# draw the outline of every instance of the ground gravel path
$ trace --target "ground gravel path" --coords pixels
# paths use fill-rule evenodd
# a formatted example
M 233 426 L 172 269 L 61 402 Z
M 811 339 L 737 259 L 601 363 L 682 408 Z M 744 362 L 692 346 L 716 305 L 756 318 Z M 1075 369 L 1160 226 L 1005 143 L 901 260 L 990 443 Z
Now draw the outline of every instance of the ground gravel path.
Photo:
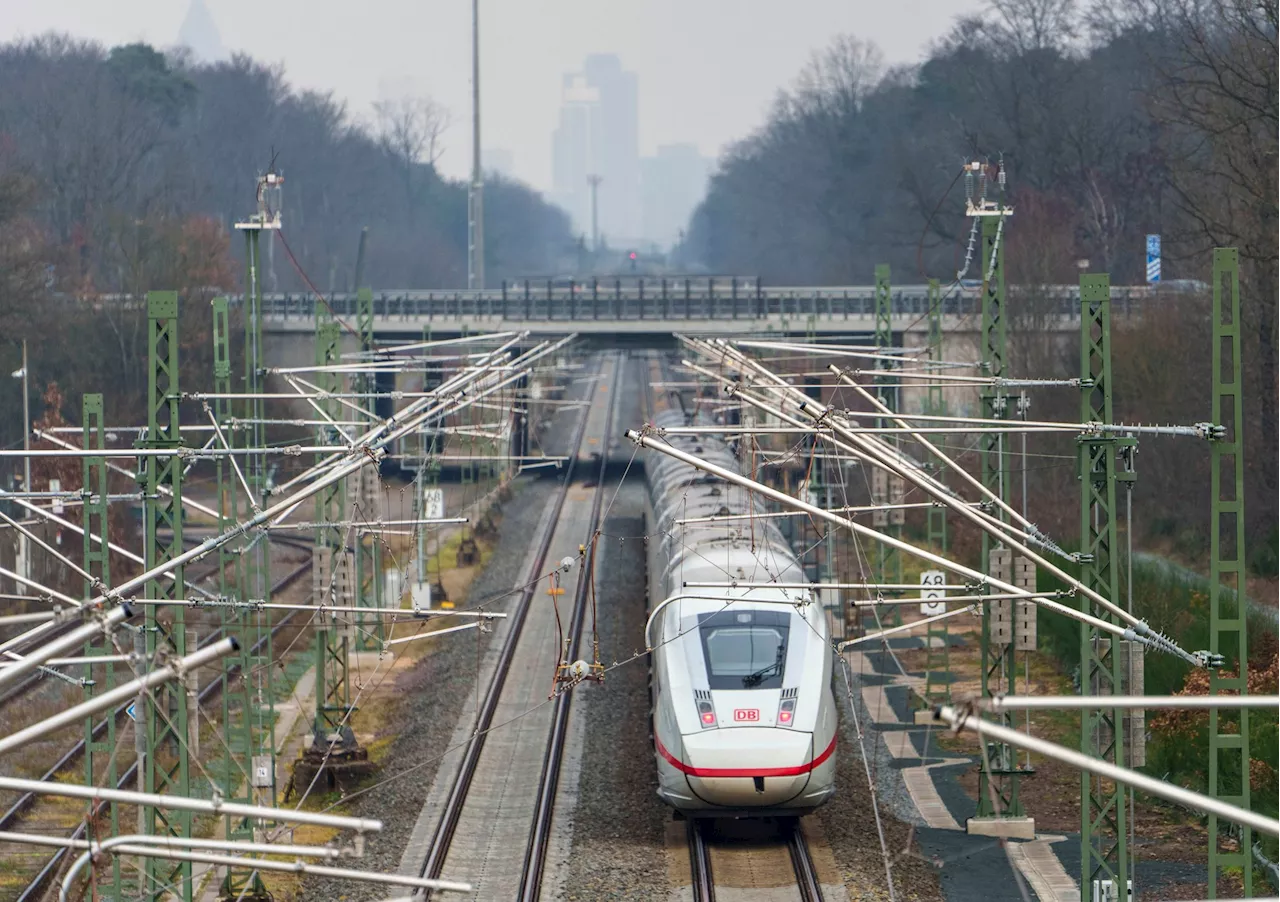
M 576 690 L 586 721 L 582 768 L 564 898 L 570 900 L 646 900 L 664 897 L 668 888 L 663 836 L 671 810 L 656 797 L 656 769 L 649 737 L 648 661 L 644 656 L 610 672 L 603 685 L 587 684 Z M 642 483 L 637 479 L 621 489 L 604 526 L 597 586 L 601 659 L 606 665 L 631 658 L 642 646 L 646 613 L 645 561 Z
M 402 697 L 398 711 L 387 720 L 399 731 L 372 786 L 347 806 L 352 815 L 379 818 L 385 824 L 382 832 L 369 837 L 364 858 L 345 864 L 356 869 L 395 873 L 443 754 L 461 755 L 461 749 L 448 750 L 447 744 L 461 712 L 466 694 L 474 691 L 481 656 L 489 653 L 489 633 L 477 641 L 473 632 L 441 640 L 435 649 L 399 678 L 395 690 Z M 518 480 L 514 496 L 503 507 L 497 548 L 470 587 L 468 606 L 507 592 L 521 579 L 530 545 L 545 507 L 558 489 L 555 479 Z M 306 880 L 301 898 L 372 902 L 401 894 L 389 887 L 345 881 Z M 513 594 L 491 606 L 492 610 L 507 610 L 518 597 Z

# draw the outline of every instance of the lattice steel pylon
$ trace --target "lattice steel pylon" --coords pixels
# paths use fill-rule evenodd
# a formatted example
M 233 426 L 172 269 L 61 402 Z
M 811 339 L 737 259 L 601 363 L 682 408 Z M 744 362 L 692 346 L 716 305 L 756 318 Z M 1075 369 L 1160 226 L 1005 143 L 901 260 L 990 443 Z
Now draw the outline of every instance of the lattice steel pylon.
M 316 620 L 316 703 L 314 721 L 315 747 L 328 747 L 351 729 L 346 723 L 350 707 L 349 661 L 350 615 L 338 617 L 318 613 Z M 351 605 L 351 554 L 347 551 L 346 530 L 341 524 L 346 518 L 346 479 L 324 487 L 316 496 L 317 530 L 313 585 L 318 593 L 314 604 Z M 339 362 L 340 338 L 339 327 L 321 302 L 316 303 L 316 366 L 333 366 Z M 323 391 L 332 393 L 340 390 L 341 378 L 332 370 L 317 373 L 317 384 Z M 335 444 L 339 439 L 335 427 L 320 427 L 319 444 Z M 340 415 L 336 401 L 326 397 L 319 402 L 328 417 L 338 419 Z M 317 461 L 326 456 L 318 453 Z
M 1213 254 L 1212 424 L 1225 427 L 1225 433 L 1211 444 L 1211 500 L 1210 651 L 1226 658 L 1226 668 L 1209 670 L 1209 694 L 1248 693 L 1248 633 L 1245 573 L 1244 466 L 1242 380 L 1238 249 L 1216 248 Z M 1225 711 L 1211 709 L 1209 723 L 1209 793 L 1219 800 L 1251 809 L 1250 774 L 1249 710 Z M 1221 849 L 1226 832 L 1218 817 L 1209 815 L 1209 899 L 1217 898 L 1219 875 L 1224 868 L 1241 868 L 1245 897 L 1253 897 L 1252 830 L 1242 826 L 1236 851 Z
M 139 443 L 142 448 L 173 451 L 182 446 L 179 416 L 179 351 L 177 291 L 151 291 L 147 297 L 148 345 L 148 424 L 146 438 Z M 146 752 L 142 770 L 146 792 L 190 796 L 187 693 L 183 684 L 165 683 L 145 694 L 141 726 L 146 732 Z M 153 568 L 182 554 L 182 458 L 175 455 L 140 457 L 139 473 L 144 485 L 145 568 Z M 187 655 L 184 606 L 148 604 L 145 611 L 146 665 L 149 669 L 159 665 L 159 657 Z M 161 900 L 176 892 L 185 902 L 191 902 L 193 891 L 191 863 L 147 858 L 144 867 L 143 898 Z M 147 806 L 142 809 L 143 831 L 152 836 L 191 837 L 191 813 Z M 173 569 L 174 580 L 152 579 L 145 584 L 145 596 L 150 602 L 184 599 L 184 567 Z
M 229 802 L 274 805 L 274 772 L 272 718 L 263 716 L 253 685 L 270 678 L 270 668 L 254 647 L 270 631 L 263 612 L 228 606 L 223 608 L 222 625 L 225 634 L 239 638 L 239 651 L 222 660 L 222 729 L 225 741 L 222 795 Z M 213 414 L 229 447 L 235 448 L 238 429 L 233 429 L 229 303 L 227 297 L 217 297 L 212 300 L 214 399 Z M 231 464 L 221 457 L 215 459 L 215 483 L 217 491 L 218 529 L 224 534 L 235 527 L 239 510 L 238 480 L 234 477 Z M 239 563 L 246 549 L 243 541 L 219 546 L 218 589 L 224 603 L 243 599 Z M 270 897 L 257 871 L 226 870 L 219 897 L 247 902 L 262 902 Z M 254 841 L 256 823 L 249 818 L 227 816 L 223 825 L 228 841 Z
M 438 431 L 424 426 L 418 433 L 418 468 L 415 477 L 415 494 L 413 508 L 413 519 L 422 519 L 439 512 L 429 512 L 425 504 L 427 491 L 438 489 L 440 468 L 439 451 L 437 447 Z M 430 532 L 422 523 L 414 526 L 416 548 L 415 569 L 416 585 L 412 591 L 414 607 L 434 607 L 445 600 L 437 594 L 431 581 L 428 548 L 428 537 Z M 439 386 L 442 380 L 442 374 L 433 370 L 431 362 L 427 359 L 423 365 L 423 392 L 430 392 Z M 432 342 L 432 330 L 429 324 L 423 326 L 422 338 L 424 343 Z M 423 357 L 430 358 L 429 349 L 425 349 Z M 436 545 L 438 554 L 439 542 L 437 538 Z
M 354 535 L 356 551 L 355 565 L 357 592 L 356 606 L 378 610 L 382 605 L 382 557 L 379 536 L 361 528 Z M 358 521 L 376 522 L 379 515 L 376 507 L 379 484 L 378 470 L 373 467 L 364 467 L 347 480 L 353 491 L 352 519 Z M 371 289 L 357 286 L 357 326 L 364 365 L 372 365 L 370 353 L 374 349 L 373 310 L 373 297 Z M 357 615 L 355 643 L 358 650 L 380 649 L 383 636 L 381 615 L 361 615 Z M 372 412 L 376 410 L 376 400 L 373 396 L 377 387 L 377 378 L 364 371 L 353 379 L 359 405 Z
M 260 449 L 265 447 L 265 429 L 263 424 L 265 405 L 261 396 L 264 386 L 262 361 L 263 349 L 263 326 L 262 293 L 260 273 L 259 238 L 264 227 L 255 218 L 248 223 L 237 224 L 237 228 L 243 229 L 246 237 L 245 358 L 244 440 L 246 447 Z M 259 532 L 244 548 L 241 559 L 243 597 L 270 601 L 270 540 L 266 532 Z M 242 465 L 251 496 L 246 500 L 249 507 L 257 507 L 264 496 L 266 487 L 266 461 L 264 452 L 245 455 Z
M 982 314 L 981 341 L 983 375 L 998 377 L 1004 375 L 1007 344 L 1007 315 L 1005 285 L 1003 227 L 1012 211 L 1000 202 L 982 202 L 979 207 L 970 207 L 970 214 L 981 217 Z M 978 818 L 1025 816 L 1019 793 L 1021 777 L 1029 771 L 1018 767 L 1011 747 L 1004 743 L 988 742 L 979 773 Z M 1012 617 L 1013 605 L 984 604 L 980 645 L 981 659 L 981 689 L 984 699 L 995 694 L 1012 694 L 1016 686 L 1016 663 L 1013 623 L 1000 623 L 1001 609 Z M 980 436 L 981 479 L 985 488 L 1007 502 L 1010 488 L 1002 433 L 986 429 Z M 984 386 L 980 393 L 983 419 L 1005 419 L 1007 398 L 998 386 Z M 1006 550 L 993 542 L 989 533 L 982 533 L 983 572 L 991 575 L 998 564 L 995 559 Z M 1003 711 L 995 717 L 1002 726 L 1014 727 L 1012 715 Z M 1001 510 L 995 511 L 1003 522 L 1008 516 Z
M 106 591 L 111 586 L 108 509 L 109 483 L 105 457 L 92 456 L 83 458 L 83 501 L 82 512 L 84 569 L 93 579 L 86 579 L 84 590 L 86 601 Z M 115 717 L 105 717 L 105 736 L 99 739 L 94 736 L 95 717 L 90 714 L 85 723 L 85 769 L 86 785 L 117 786 L 118 772 L 115 759 L 117 736 Z M 101 451 L 105 449 L 104 405 L 102 394 L 84 394 L 82 403 L 83 448 Z M 103 826 L 103 811 L 110 835 L 120 835 L 119 804 L 104 801 L 101 805 L 90 804 L 88 813 L 92 827 L 89 837 L 96 839 Z M 84 694 L 86 701 L 115 687 L 114 664 L 89 664 Z M 99 882 L 96 887 L 97 896 L 105 902 L 123 902 L 123 892 L 120 861 L 113 855 L 106 884 Z M 114 652 L 110 640 L 99 638 L 85 642 L 84 655 L 89 660 Z
M 926 668 L 925 699 L 929 702 L 950 703 L 951 698 L 949 674 L 949 620 L 928 624 L 926 635 Z M 942 354 L 942 318 L 940 285 L 937 279 L 930 279 L 928 285 L 928 324 L 927 343 L 930 374 L 938 372 Z M 930 549 L 945 556 L 947 546 L 946 507 L 935 503 L 927 509 L 927 537 Z M 923 411 L 926 415 L 941 416 L 946 415 L 946 405 L 941 384 L 932 381 L 927 387 L 923 400 Z M 945 481 L 945 468 L 935 463 L 932 467 L 934 478 Z M 940 449 L 944 447 L 945 435 L 935 436 L 934 444 Z M 942 677 L 939 688 L 935 690 L 936 677 Z
M 876 394 L 879 401 L 891 410 L 898 410 L 900 393 L 894 382 L 896 365 L 887 356 L 894 347 L 892 324 L 892 295 L 889 264 L 878 264 L 875 268 L 875 343 L 877 351 L 876 368 L 878 372 Z M 902 504 L 904 487 L 902 477 L 875 466 L 872 473 L 873 504 Z M 876 578 L 878 582 L 898 584 L 902 582 L 902 559 L 898 550 L 882 542 L 876 542 Z M 902 508 L 873 512 L 872 523 L 893 538 L 900 538 L 904 520 Z M 895 626 L 901 623 L 901 607 L 895 604 L 891 609 L 890 620 Z M 896 436 L 887 433 L 883 438 L 896 452 L 898 445 Z M 894 423 L 885 418 L 876 418 L 877 428 L 893 427 Z
M 1123 476 L 1116 465 L 1119 445 L 1132 439 L 1090 435 L 1077 438 L 1081 492 L 1081 582 L 1112 600 L 1120 598 L 1120 566 L 1116 483 Z M 1127 899 L 1130 868 L 1127 828 L 1127 793 L 1117 784 L 1081 772 L 1081 902 L 1116 902 Z M 1107 274 L 1087 274 L 1080 277 L 1081 329 L 1081 422 L 1113 423 L 1110 334 L 1110 283 Z M 1113 695 L 1123 693 L 1122 656 L 1113 638 L 1090 624 L 1081 623 L 1081 691 L 1086 694 Z M 1106 708 L 1081 712 L 1081 752 L 1090 756 L 1124 767 L 1124 742 L 1121 711 Z M 1082 611 L 1115 623 L 1115 614 L 1081 597 Z

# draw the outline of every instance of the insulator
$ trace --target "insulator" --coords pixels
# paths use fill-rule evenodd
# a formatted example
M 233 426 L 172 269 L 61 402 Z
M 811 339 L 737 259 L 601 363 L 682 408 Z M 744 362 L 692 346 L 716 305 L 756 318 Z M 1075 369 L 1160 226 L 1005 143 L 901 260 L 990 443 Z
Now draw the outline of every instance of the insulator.
M 967 201 L 972 201 L 974 190 L 974 180 L 972 170 L 966 169 L 964 174 L 965 180 L 965 195 Z

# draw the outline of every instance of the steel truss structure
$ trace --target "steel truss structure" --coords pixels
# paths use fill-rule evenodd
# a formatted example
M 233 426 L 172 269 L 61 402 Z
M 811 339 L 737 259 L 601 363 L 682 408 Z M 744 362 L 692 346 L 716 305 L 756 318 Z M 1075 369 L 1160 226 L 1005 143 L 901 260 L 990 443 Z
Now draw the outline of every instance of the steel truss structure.
M 951 703 L 949 620 L 929 624 L 926 633 L 926 680 L 924 694 L 926 701 Z M 938 376 L 943 355 L 943 346 L 941 289 L 938 280 L 932 278 L 928 284 L 928 374 Z M 929 505 L 926 514 L 926 531 L 929 546 L 945 556 L 947 550 L 947 527 L 946 508 L 940 505 Z M 937 382 L 930 382 L 925 389 L 923 413 L 932 416 L 945 416 L 947 411 L 942 385 Z M 941 484 L 945 485 L 944 471 L 938 464 L 930 462 L 931 471 Z M 941 444 L 942 435 L 933 435 L 934 442 Z
M 1213 255 L 1212 314 L 1212 423 L 1226 427 L 1222 437 L 1211 444 L 1210 603 L 1210 651 L 1227 659 L 1227 668 L 1209 673 L 1209 695 L 1248 694 L 1248 603 L 1245 597 L 1245 556 L 1243 406 L 1238 249 L 1216 248 Z M 1215 797 L 1246 809 L 1250 808 L 1250 721 L 1248 709 L 1233 712 L 1212 709 L 1209 716 L 1209 792 Z M 1235 850 L 1223 848 L 1230 829 L 1214 814 L 1209 815 L 1209 898 L 1216 898 L 1224 868 L 1240 868 L 1246 897 L 1253 896 L 1253 835 L 1248 825 L 1240 827 Z
M 180 420 L 179 354 L 178 299 L 174 291 L 148 295 L 148 421 L 133 452 L 140 462 L 136 474 L 110 463 L 102 395 L 84 397 L 81 450 L 49 434 L 82 469 L 82 526 L 77 527 L 20 496 L 12 500 L 40 516 L 83 533 L 84 569 L 42 542 L 41 546 L 85 577 L 84 604 L 32 581 L 32 587 L 72 607 L 68 612 L 19 619 L 39 625 L 13 641 L 35 638 L 55 621 L 73 620 L 74 630 L 38 645 L 0 670 L 0 687 L 49 664 L 88 666 L 83 703 L 0 739 L 0 754 L 71 723 L 86 723 L 85 786 L 25 781 L 22 791 L 83 797 L 88 805 L 89 838 L 85 841 L 6 833 L 4 839 L 98 852 L 120 847 L 93 879 L 98 899 L 194 897 L 193 865 L 217 864 L 223 898 L 268 899 L 260 872 L 281 868 L 264 860 L 183 852 L 178 847 L 305 854 L 277 841 L 264 827 L 299 819 L 293 813 L 276 809 L 269 610 L 304 608 L 269 602 L 268 538 L 312 496 L 331 512 L 314 523 L 330 540 L 366 524 L 345 519 L 343 480 L 364 475 L 376 487 L 378 463 L 390 445 L 488 399 L 524 381 L 538 361 L 574 340 L 543 341 L 521 352 L 525 334 L 475 337 L 493 350 L 458 357 L 457 371 L 386 421 L 369 409 L 350 435 L 333 423 L 341 402 L 323 387 L 305 401 L 318 403 L 331 424 L 317 450 L 317 465 L 275 491 L 266 491 L 265 455 L 272 452 L 262 439 L 262 366 L 246 352 L 245 418 L 233 416 L 239 395 L 232 386 L 230 313 L 226 297 L 213 300 L 213 393 L 202 402 L 209 438 L 202 449 L 187 448 Z M 391 629 L 383 610 L 359 604 L 324 608 L 320 643 L 329 672 L 315 721 L 341 729 L 350 706 L 325 633 L 342 635 L 359 618 L 376 630 Z M 220 668 L 222 762 L 207 770 L 199 761 L 195 668 L 212 664 Z M 113 715 L 95 726 L 93 716 L 137 697 L 141 794 L 116 790 L 117 729 Z M 145 550 L 139 557 L 109 541 L 108 503 L 121 498 L 142 500 Z M 184 496 L 184 476 L 201 456 L 212 460 L 217 506 L 208 508 Z M 184 612 L 191 606 L 218 606 L 224 638 L 195 648 Z M 340 386 L 338 324 L 328 320 L 319 330 L 320 382 Z M 216 519 L 216 535 L 185 550 L 183 507 Z M 463 884 L 328 869 L 329 874 L 413 887 L 464 890 Z M 216 561 L 214 591 L 187 584 L 185 567 L 211 555 Z M 195 812 L 219 814 L 226 839 L 210 840 L 191 836 Z M 144 572 L 113 587 L 109 556 L 114 550 L 143 565 Z M 142 488 L 138 494 L 111 495 L 108 470 L 129 474 Z M 133 655 L 120 647 L 135 606 L 144 608 Z M 139 835 L 123 836 L 119 809 L 126 804 L 139 807 Z M 141 885 L 123 875 L 118 854 L 140 856 Z M 209 777 L 217 804 L 201 803 L 192 768 Z M 139 678 L 118 686 L 113 666 L 123 661 L 136 669 Z M 348 826 L 351 819 L 305 816 L 302 821 Z M 425 520 L 398 521 L 418 527 L 465 520 Z M 259 329 L 248 310 L 247 345 Z M 406 640 L 377 639 L 377 651 Z M 249 560 L 255 547 L 263 551 L 260 567 Z M 289 491 L 293 496 L 271 504 L 270 496 Z M 348 549 L 344 534 L 334 545 L 340 554 Z M 86 854 L 63 883 L 69 888 Z M 45 493 L 56 505 L 64 493 Z M 76 648 L 84 657 L 62 658 Z M 378 829 L 363 820 L 358 829 Z
M 1003 206 L 996 205 L 995 214 L 981 217 L 981 270 L 983 277 L 981 296 L 981 361 L 983 374 L 1001 380 L 1006 371 L 1008 318 L 1006 306 L 1003 231 L 1007 215 Z M 1012 693 L 1016 687 L 1017 663 L 1013 638 L 1016 606 L 1009 601 L 1001 605 L 987 605 L 983 608 L 981 642 L 981 689 L 984 699 L 996 693 Z M 1022 817 L 1026 814 L 1019 795 L 1021 778 L 1031 771 L 1019 766 L 1009 745 L 991 742 L 982 758 L 979 782 L 977 818 Z M 986 490 L 1003 505 L 996 515 L 1003 524 L 1008 522 L 1007 510 L 1010 493 L 1010 480 L 1003 433 L 984 429 L 979 438 L 982 483 Z M 990 576 L 1012 577 L 1011 552 L 992 533 L 984 533 L 982 544 L 983 571 Z M 1005 420 L 1009 397 L 996 385 L 980 391 L 982 416 L 987 420 Z M 1012 719 L 1002 718 L 1003 725 L 1012 727 Z
M 1132 477 L 1132 472 L 1120 472 L 1116 461 L 1122 443 L 1133 444 L 1133 440 L 1110 435 L 1081 437 L 1077 441 L 1081 494 L 1081 582 L 1112 599 L 1120 598 L 1120 569 L 1116 481 Z M 1131 870 L 1127 826 L 1127 796 L 1121 785 L 1081 772 L 1081 902 L 1127 899 Z M 1081 275 L 1081 421 L 1112 423 L 1110 283 L 1107 275 Z M 1080 624 L 1082 692 L 1103 696 L 1124 694 L 1128 676 L 1122 673 L 1122 663 L 1128 660 L 1129 645 L 1084 623 Z M 1081 753 L 1121 767 L 1125 764 L 1123 716 L 1117 709 L 1104 707 L 1087 711 L 1081 717 Z M 1110 622 L 1118 622 L 1112 613 L 1082 598 L 1082 609 Z

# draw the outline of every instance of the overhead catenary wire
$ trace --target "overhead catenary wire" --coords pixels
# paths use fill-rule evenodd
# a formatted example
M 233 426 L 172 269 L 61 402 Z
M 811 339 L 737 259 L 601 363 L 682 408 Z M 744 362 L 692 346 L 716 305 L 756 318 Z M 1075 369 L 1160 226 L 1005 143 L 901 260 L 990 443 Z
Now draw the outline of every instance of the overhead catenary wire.
M 954 495 L 923 470 L 920 465 L 874 438 L 847 433 L 834 409 L 815 401 L 801 393 L 791 399 L 799 411 L 819 423 L 829 423 L 835 433 L 855 444 L 859 451 L 883 467 L 904 477 L 976 524 L 985 531 L 1019 551 L 1130 625 L 1123 637 L 1140 636 L 1145 643 L 1174 654 L 1200 667 L 1212 665 L 1216 659 L 1206 653 L 1191 654 L 1183 650 L 1171 639 L 1150 629 L 1148 625 L 1109 599 L 1072 577 L 1018 540 L 994 518 L 980 516 L 979 512 L 958 503 Z M 731 355 L 734 362 L 753 371 L 766 380 L 771 380 L 775 391 L 783 392 L 792 390 L 766 367 L 735 350 L 725 341 L 711 343 L 726 356 Z M 890 418 L 897 418 L 881 402 L 856 383 L 845 380 Z M 903 543 L 903 549 L 923 557 L 919 549 Z M 1013 516 L 1021 520 L 1021 515 L 1009 505 L 1001 503 Z M 1015 590 L 1012 585 L 989 580 L 1010 592 Z M 1099 620 L 1110 631 L 1116 632 L 1115 624 Z M 972 476 L 960 470 L 969 483 L 976 483 Z M 681 336 L 682 340 L 697 347 L 697 341 Z M 1054 606 L 1054 602 L 1043 600 L 1039 604 Z M 982 487 L 985 495 L 994 497 L 990 491 Z M 927 444 L 922 436 L 918 441 Z
M 368 433 L 372 438 L 365 447 L 349 449 L 295 496 L 280 502 L 260 512 L 225 533 L 215 536 L 143 573 L 129 579 L 110 591 L 91 600 L 90 606 L 98 608 L 111 599 L 120 599 L 142 586 L 148 581 L 206 555 L 237 536 L 266 523 L 280 524 L 310 496 L 361 468 L 375 462 L 385 454 L 385 446 L 413 429 L 431 415 L 431 411 L 422 412 L 422 403 L 415 412 L 414 405 L 401 412 L 401 420 L 389 419 Z M 15 680 L 40 664 L 44 659 L 69 650 L 68 638 L 64 637 L 34 650 L 17 665 L 0 672 L 0 685 Z M 112 627 L 127 616 L 127 608 L 120 606 L 108 610 L 99 628 Z M 520 377 L 518 373 L 496 381 L 479 394 L 491 394 Z M 67 635 L 76 637 L 75 642 L 82 641 L 97 630 L 91 627 L 89 633 L 81 635 L 78 630 Z
M 957 729 L 971 730 L 983 737 L 1020 747 L 1079 769 L 1173 802 L 1247 826 L 1271 836 L 1280 836 L 1280 821 L 1262 815 L 1165 781 L 1105 761 L 981 718 L 958 707 L 943 705 L 934 708 L 935 717 Z
M 966 566 L 877 531 L 858 523 L 792 497 L 784 493 L 683 452 L 641 433 L 629 430 L 626 436 L 643 447 L 654 449 L 717 476 L 744 487 L 750 486 L 755 491 L 776 501 L 794 506 L 858 534 L 914 555 L 960 575 L 991 585 L 1020 597 L 1027 597 L 1028 593 L 1009 583 L 982 574 Z M 1035 603 L 1125 639 L 1132 639 L 1190 660 L 1198 666 L 1203 666 L 1203 661 L 1189 654 L 1168 640 L 1158 641 L 1148 634 L 1139 635 L 1136 631 L 1044 598 L 1028 598 Z

